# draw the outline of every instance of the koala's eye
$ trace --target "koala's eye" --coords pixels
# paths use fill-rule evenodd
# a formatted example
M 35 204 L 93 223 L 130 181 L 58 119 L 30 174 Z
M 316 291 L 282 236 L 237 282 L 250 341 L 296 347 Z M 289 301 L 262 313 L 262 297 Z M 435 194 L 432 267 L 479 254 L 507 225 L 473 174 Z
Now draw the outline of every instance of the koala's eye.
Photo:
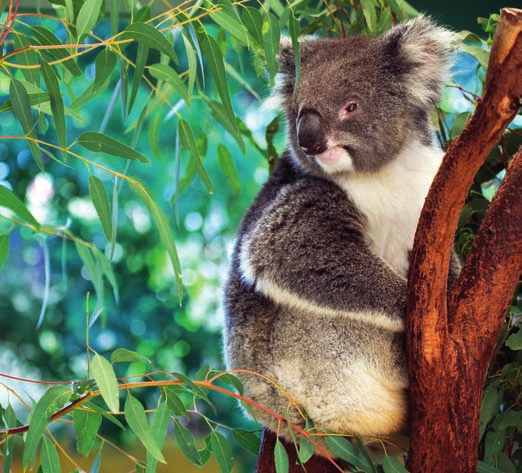
M 354 102 L 349 102 L 351 103 L 348 103 L 344 110 L 347 113 L 351 113 L 355 112 L 358 108 L 358 104 Z

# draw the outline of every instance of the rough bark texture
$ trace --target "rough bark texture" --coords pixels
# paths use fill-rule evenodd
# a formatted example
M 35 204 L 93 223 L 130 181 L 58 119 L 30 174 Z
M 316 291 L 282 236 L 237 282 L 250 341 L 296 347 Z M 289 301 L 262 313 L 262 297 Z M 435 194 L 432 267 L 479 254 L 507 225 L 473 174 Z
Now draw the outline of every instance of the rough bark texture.
M 408 293 L 407 341 L 410 374 L 411 440 L 408 468 L 413 473 L 445 472 L 477 472 L 477 457 L 480 405 L 483 384 L 492 353 L 516 284 L 522 270 L 522 150 L 510 166 L 501 187 L 490 208 L 448 301 L 446 284 L 452 243 L 459 215 L 474 176 L 490 150 L 498 141 L 506 127 L 516 114 L 522 97 L 522 10 L 504 8 L 493 44 L 483 97 L 478 103 L 474 114 L 460 136 L 450 146 L 430 191 L 420 218 L 412 254 Z

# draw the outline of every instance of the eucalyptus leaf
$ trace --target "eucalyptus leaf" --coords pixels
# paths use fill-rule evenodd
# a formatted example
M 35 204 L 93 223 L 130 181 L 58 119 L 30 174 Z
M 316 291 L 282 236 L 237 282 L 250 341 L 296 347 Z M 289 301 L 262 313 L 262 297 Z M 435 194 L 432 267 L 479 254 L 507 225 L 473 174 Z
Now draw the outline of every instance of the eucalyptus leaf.
M 101 425 L 102 419 L 102 415 L 99 413 L 88 409 L 76 408 L 73 412 L 72 416 L 73 418 L 73 424 L 76 431 L 77 439 L 77 452 L 85 456 L 89 455 L 95 443 L 98 431 Z
M 31 213 L 20 199 L 10 190 L 6 187 L 0 185 L 0 207 L 4 207 L 10 210 L 18 217 L 35 227 L 38 232 L 40 228 L 40 224 Z
M 151 75 L 157 79 L 167 82 L 173 89 L 179 93 L 188 105 L 190 104 L 190 97 L 188 91 L 183 82 L 180 78 L 177 72 L 173 69 L 165 64 L 158 63 L 148 66 L 148 69 Z
M 144 362 L 150 365 L 151 361 L 143 355 L 127 349 L 122 348 L 118 348 L 112 353 L 111 358 L 112 363 L 121 362 Z
M 146 449 L 149 454 L 158 461 L 165 464 L 166 462 L 156 439 L 152 434 L 148 424 L 144 408 L 138 400 L 129 394 L 126 401 L 124 410 L 125 414 L 125 418 L 132 430 Z
M 174 417 L 174 428 L 175 438 L 178 445 L 181 451 L 193 464 L 198 465 L 202 465 L 202 460 L 198 451 L 195 445 L 195 440 L 193 434 L 185 427 Z
M 85 132 L 80 135 L 77 141 L 78 144 L 91 151 L 98 152 L 103 152 L 111 155 L 145 163 L 150 162 L 146 157 L 129 146 L 105 134 L 97 132 Z
M 51 388 L 41 397 L 32 410 L 29 425 L 29 429 L 26 437 L 22 460 L 24 471 L 34 462 L 36 453 L 44 432 L 50 420 L 51 415 L 58 409 L 64 406 L 70 398 L 73 392 L 69 387 L 59 385 Z
M 211 434 L 211 445 L 212 451 L 215 457 L 219 467 L 222 473 L 227 473 L 231 472 L 234 464 L 234 461 L 231 448 L 229 443 L 225 437 L 217 431 L 213 431 Z
M 232 429 L 232 435 L 237 444 L 247 451 L 252 453 L 258 455 L 261 443 L 259 436 L 252 432 L 244 429 Z
M 105 0 L 90 0 L 84 2 L 78 13 L 76 24 L 76 28 L 78 41 L 81 41 L 94 27 L 97 23 L 100 15 L 100 10 Z
M 105 235 L 108 241 L 111 241 L 112 235 L 112 223 L 110 207 L 108 195 L 104 186 L 101 180 L 92 174 L 89 179 L 89 192 L 91 199 L 99 218 Z
M 288 473 L 289 469 L 289 462 L 288 455 L 281 441 L 277 437 L 276 444 L 274 450 L 274 456 L 276 473 Z
M 120 39 L 126 39 L 130 38 L 148 47 L 159 51 L 169 57 L 173 62 L 177 64 L 178 60 L 173 47 L 162 33 L 152 26 L 145 23 L 131 23 L 123 32 L 120 37 Z
M 111 412 L 119 412 L 119 399 L 118 382 L 113 367 L 106 359 L 95 353 L 91 363 L 92 374 L 101 393 L 103 399 Z
M 9 238 L 9 234 L 3 234 L 5 235 L 0 235 L 0 270 L 1 268 L 5 262 L 9 253 L 10 243 Z M 1 205 L 1 200 L 0 202 L 0 207 Z
M 60 462 L 57 450 L 52 440 L 48 437 L 44 435 L 43 440 L 40 449 L 40 461 L 42 473 L 60 473 L 61 469 L 60 466 Z

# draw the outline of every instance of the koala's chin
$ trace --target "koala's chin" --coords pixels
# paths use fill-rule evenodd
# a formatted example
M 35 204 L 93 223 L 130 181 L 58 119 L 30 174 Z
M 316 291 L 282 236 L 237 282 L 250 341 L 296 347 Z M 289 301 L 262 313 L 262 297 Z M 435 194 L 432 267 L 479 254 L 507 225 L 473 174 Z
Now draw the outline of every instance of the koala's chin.
M 442 158 L 429 118 L 450 68 L 452 34 L 421 16 L 374 38 L 356 36 L 335 40 L 311 39 L 300 42 L 300 68 L 297 85 L 292 46 L 283 45 L 279 53 L 280 79 L 276 92 L 286 117 L 288 147 L 241 222 L 225 289 L 225 356 L 228 369 L 238 369 L 247 397 L 303 428 L 306 415 L 317 429 L 365 437 L 374 449 L 382 444 L 388 452 L 395 441 L 404 449 L 408 428 L 408 387 L 404 327 L 409 256 L 421 207 Z M 258 411 L 256 420 L 291 440 L 292 436 L 269 413 Z M 454 281 L 459 267 L 455 257 L 450 272 L 450 283 Z

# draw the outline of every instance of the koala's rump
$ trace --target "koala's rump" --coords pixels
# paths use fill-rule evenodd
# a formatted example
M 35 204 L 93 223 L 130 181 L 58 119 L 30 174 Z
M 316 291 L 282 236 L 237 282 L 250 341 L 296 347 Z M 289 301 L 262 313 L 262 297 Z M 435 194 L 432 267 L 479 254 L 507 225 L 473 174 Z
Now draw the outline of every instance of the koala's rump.
M 407 376 L 402 333 L 379 329 L 372 330 L 353 319 L 338 317 L 324 317 L 283 307 L 276 307 L 271 314 L 265 313 L 262 322 L 255 317 L 250 317 L 226 337 L 230 368 L 248 369 L 271 379 L 275 383 L 268 383 L 252 374 L 240 376 L 245 387 L 245 396 L 302 426 L 304 421 L 298 409 L 293 408 L 293 402 L 310 417 L 316 427 L 341 433 L 371 436 L 387 435 L 405 429 L 407 421 Z M 278 422 L 264 414 L 260 414 L 259 420 L 277 430 Z

